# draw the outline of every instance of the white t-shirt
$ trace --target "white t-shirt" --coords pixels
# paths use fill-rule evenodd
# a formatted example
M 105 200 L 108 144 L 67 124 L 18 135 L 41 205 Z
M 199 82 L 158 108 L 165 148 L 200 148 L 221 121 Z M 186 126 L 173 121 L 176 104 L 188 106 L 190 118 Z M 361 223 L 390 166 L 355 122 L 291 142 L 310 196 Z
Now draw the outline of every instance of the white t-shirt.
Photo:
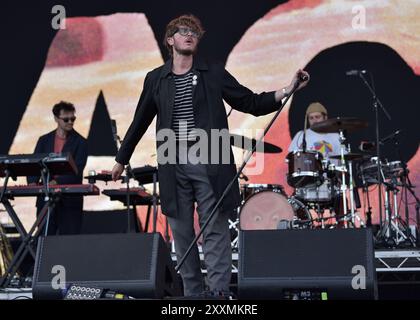
M 340 148 L 339 133 L 318 133 L 310 129 L 306 129 L 306 140 L 307 150 L 320 152 L 327 160 L 329 156 L 334 155 L 340 155 Z M 288 150 L 290 152 L 295 151 L 302 150 L 303 130 L 301 130 L 293 138 Z

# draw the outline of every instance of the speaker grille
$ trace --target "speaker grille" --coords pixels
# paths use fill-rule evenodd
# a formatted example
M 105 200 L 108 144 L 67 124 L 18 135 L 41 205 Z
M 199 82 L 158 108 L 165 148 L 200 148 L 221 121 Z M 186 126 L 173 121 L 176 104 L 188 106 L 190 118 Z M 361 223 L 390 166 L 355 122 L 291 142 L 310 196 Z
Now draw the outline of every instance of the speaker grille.
M 247 254 L 243 257 L 242 274 L 244 278 L 250 278 L 285 277 L 289 278 L 300 277 L 312 277 L 351 276 L 351 271 L 354 265 L 368 266 L 367 259 L 367 233 L 353 230 L 340 230 L 283 230 L 247 231 L 242 233 L 243 238 L 241 252 Z M 361 241 L 366 245 L 360 246 Z M 329 236 L 325 237 L 326 232 Z
M 321 293 L 329 299 L 373 299 L 377 297 L 376 274 L 374 268 L 373 237 L 370 229 L 334 229 L 332 230 L 257 230 L 241 231 L 240 236 L 240 248 L 238 283 L 238 294 L 241 299 L 288 299 L 297 293 L 308 292 L 314 297 L 318 297 Z M 353 288 L 353 280 L 362 268 L 354 266 L 364 266 L 364 277 L 366 285 L 362 288 Z
M 66 288 L 73 284 L 90 287 L 97 287 L 118 292 L 138 298 L 161 298 L 165 296 L 175 296 L 180 294 L 180 286 L 169 251 L 159 233 L 152 233 L 130 234 L 119 234 L 85 235 L 53 236 L 39 239 L 33 283 L 33 295 L 35 299 L 62 299 Z
M 79 281 L 102 281 L 106 279 L 112 279 L 113 281 L 148 280 L 151 274 L 152 262 L 153 234 L 146 235 L 149 239 L 140 238 L 138 235 L 117 234 L 108 236 L 98 235 L 62 236 L 54 236 L 45 238 L 43 251 L 39 261 L 44 267 L 39 270 L 38 281 L 43 282 L 51 281 L 53 275 L 51 272 L 53 265 L 61 265 L 66 269 L 66 282 Z M 130 257 L 129 264 L 126 258 Z

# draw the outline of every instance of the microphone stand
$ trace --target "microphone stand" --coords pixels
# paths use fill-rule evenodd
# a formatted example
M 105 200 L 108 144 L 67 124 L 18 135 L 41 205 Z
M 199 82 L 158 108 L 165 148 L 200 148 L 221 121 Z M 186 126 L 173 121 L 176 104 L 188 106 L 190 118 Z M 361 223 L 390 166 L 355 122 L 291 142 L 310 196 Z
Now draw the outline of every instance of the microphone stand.
M 373 87 L 373 80 L 371 75 L 372 82 L 372 87 L 368 82 L 362 72 L 359 72 L 359 76 L 362 80 L 365 85 L 372 95 L 373 105 L 375 112 L 375 134 L 376 142 L 377 164 L 378 191 L 379 214 L 379 218 L 380 228 L 382 228 L 382 189 L 383 181 L 381 171 L 381 162 L 379 134 L 379 107 L 382 109 L 387 118 L 391 121 L 391 117 L 377 96 L 374 88 Z M 388 223 L 390 223 L 390 219 L 388 219 Z M 380 233 L 382 236 L 382 229 Z
M 306 133 L 306 129 L 307 131 L 306 125 L 304 127 L 302 142 L 302 147 L 303 153 L 305 153 L 307 148 Z M 309 116 L 305 114 L 305 124 L 307 123 L 307 121 L 306 117 L 307 117 Z
M 262 141 L 265 136 L 272 126 L 286 104 L 287 102 L 297 89 L 300 83 L 301 79 L 297 81 L 290 94 L 286 96 L 286 98 L 282 104 L 280 101 L 280 107 L 267 126 L 261 136 L 257 141 L 253 147 L 251 152 L 249 152 L 247 156 L 242 163 L 242 164 L 236 174 L 227 186 L 220 197 L 206 220 L 203 225 L 200 231 L 193 240 L 187 250 L 183 256 L 180 260 L 175 268 L 176 272 L 178 272 L 192 250 L 195 244 L 201 236 L 208 225 L 212 219 L 215 215 L 222 202 L 229 192 L 233 185 L 238 179 L 245 167 L 248 162 L 257 149 L 257 148 Z

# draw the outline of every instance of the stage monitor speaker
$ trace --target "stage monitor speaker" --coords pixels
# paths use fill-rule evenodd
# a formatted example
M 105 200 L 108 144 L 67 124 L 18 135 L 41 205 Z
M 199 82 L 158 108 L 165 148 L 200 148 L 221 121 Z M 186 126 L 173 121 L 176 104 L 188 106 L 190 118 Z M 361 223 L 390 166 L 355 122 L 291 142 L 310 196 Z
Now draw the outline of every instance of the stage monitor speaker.
M 123 234 L 75 235 L 51 236 L 40 238 L 38 245 L 35 266 L 33 286 L 33 299 L 63 299 L 66 289 L 73 284 L 102 288 L 137 298 L 162 298 L 166 296 L 182 296 L 180 282 L 175 272 L 174 265 L 167 247 L 159 233 L 127 233 Z
M 376 274 L 374 266 L 374 247 L 372 231 L 367 229 L 330 229 L 308 230 L 253 230 L 240 232 L 239 247 L 238 276 L 238 298 L 243 299 L 304 299 L 308 300 L 345 299 L 377 299 L 377 287 Z

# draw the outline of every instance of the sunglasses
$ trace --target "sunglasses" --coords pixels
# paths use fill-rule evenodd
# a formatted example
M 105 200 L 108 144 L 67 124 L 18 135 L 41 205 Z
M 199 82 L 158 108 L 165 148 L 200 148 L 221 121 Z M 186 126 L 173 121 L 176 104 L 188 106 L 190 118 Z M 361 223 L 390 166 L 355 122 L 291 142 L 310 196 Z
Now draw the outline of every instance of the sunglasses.
M 177 31 L 180 35 L 184 36 L 188 36 L 186 35 L 191 34 L 191 36 L 196 37 L 194 38 L 199 38 L 199 33 L 195 31 L 190 28 L 184 27 L 179 27 Z
M 62 120 L 66 123 L 68 123 L 70 121 L 74 123 L 76 119 L 75 115 L 74 117 L 67 117 L 63 118 L 57 117 Z

